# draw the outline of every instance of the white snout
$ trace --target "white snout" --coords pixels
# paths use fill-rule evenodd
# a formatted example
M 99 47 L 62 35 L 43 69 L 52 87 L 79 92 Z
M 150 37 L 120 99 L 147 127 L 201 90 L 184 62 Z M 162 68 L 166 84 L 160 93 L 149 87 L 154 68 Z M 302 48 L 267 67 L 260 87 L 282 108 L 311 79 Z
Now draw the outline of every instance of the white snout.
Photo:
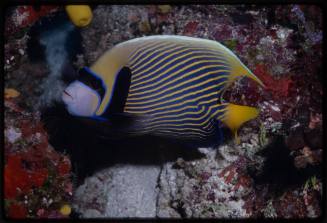
M 78 116 L 88 117 L 93 116 L 100 103 L 100 97 L 98 93 L 83 83 L 79 81 L 74 81 L 63 91 L 62 95 L 62 99 L 65 104 L 67 109 L 69 113 L 73 115 Z

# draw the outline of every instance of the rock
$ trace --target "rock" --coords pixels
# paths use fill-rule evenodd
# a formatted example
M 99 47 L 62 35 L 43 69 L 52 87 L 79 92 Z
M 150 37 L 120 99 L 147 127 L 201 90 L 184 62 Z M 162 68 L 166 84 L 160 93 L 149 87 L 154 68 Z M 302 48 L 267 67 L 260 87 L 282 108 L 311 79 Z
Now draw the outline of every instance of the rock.
M 302 154 L 300 155 L 295 157 L 294 161 L 294 165 L 298 168 L 304 168 L 308 165 L 306 164 L 316 165 L 321 163 L 322 159 L 322 150 L 312 150 L 308 147 L 306 146 L 301 150 Z
M 195 21 L 191 21 L 187 23 L 184 28 L 184 34 L 187 35 L 192 35 L 196 30 L 198 26 L 199 22 Z
M 98 218 L 102 216 L 100 212 L 97 210 L 93 209 L 89 209 L 85 211 L 84 216 L 86 218 Z
M 26 52 L 22 49 L 20 49 L 18 50 L 19 54 L 23 56 L 25 53 Z
M 288 137 L 287 136 L 286 143 L 287 147 L 291 150 L 295 150 L 302 149 L 305 145 L 304 137 L 303 133 L 303 129 L 299 128 L 295 129 L 297 130 L 292 131 Z
M 160 172 L 160 168 L 156 166 L 141 166 L 123 165 L 121 166 L 117 166 L 111 169 L 113 173 L 111 180 L 108 186 L 108 196 L 105 216 L 109 217 L 155 217 L 156 211 L 157 191 L 156 193 L 157 180 Z
M 221 156 L 214 156 L 210 150 L 206 153 L 207 157 L 199 160 L 189 161 L 184 161 L 182 165 L 180 159 L 177 164 L 169 163 L 164 166 L 159 179 L 159 192 L 157 212 L 157 217 L 162 217 L 209 218 L 238 218 L 247 217 L 248 215 L 243 207 L 244 202 L 242 198 L 250 191 L 244 184 L 240 184 L 236 190 L 235 187 L 238 183 L 238 173 L 235 172 L 234 178 L 235 182 L 227 182 L 224 175 L 220 176 L 221 172 L 228 167 L 231 162 L 226 160 Z M 174 169 L 174 166 L 184 167 L 182 168 Z M 224 149 L 217 150 L 228 150 L 224 144 Z M 203 147 L 201 150 L 204 151 Z
M 85 180 L 84 184 L 78 187 L 74 194 L 74 200 L 73 207 L 77 212 L 81 213 L 82 217 L 86 218 L 91 217 L 101 217 L 105 216 L 105 209 L 107 201 L 107 185 L 111 178 L 111 172 L 101 171 L 93 176 L 86 179 Z
M 16 129 L 12 127 L 9 127 L 9 128 L 5 130 L 5 137 L 7 141 L 11 143 L 15 143 L 17 140 L 21 138 L 22 134 L 19 129 Z
M 141 21 L 138 25 L 139 30 L 143 33 L 149 33 L 151 31 L 151 27 L 149 21 L 147 20 L 143 20 L 145 21 Z
M 117 165 L 102 171 L 87 179 L 84 184 L 79 187 L 75 196 L 75 207 L 78 212 L 82 213 L 83 217 L 141 217 L 156 217 L 157 188 L 156 190 L 157 181 L 160 171 L 160 167 L 154 166 Z
M 313 129 L 309 129 L 311 130 L 305 132 L 304 135 L 304 139 L 306 143 L 307 143 L 310 148 L 315 149 L 321 149 L 322 147 L 322 143 L 323 139 L 321 129 L 317 128 Z
M 158 205 L 157 209 L 156 216 L 160 218 L 169 218 L 173 217 L 176 218 L 180 218 L 181 214 L 175 209 L 170 205 L 172 200 L 173 200 L 174 196 L 176 196 L 176 182 L 177 173 L 176 175 L 177 170 L 172 169 L 172 164 L 168 162 L 163 168 L 159 177 L 159 187 L 158 200 L 157 205 Z

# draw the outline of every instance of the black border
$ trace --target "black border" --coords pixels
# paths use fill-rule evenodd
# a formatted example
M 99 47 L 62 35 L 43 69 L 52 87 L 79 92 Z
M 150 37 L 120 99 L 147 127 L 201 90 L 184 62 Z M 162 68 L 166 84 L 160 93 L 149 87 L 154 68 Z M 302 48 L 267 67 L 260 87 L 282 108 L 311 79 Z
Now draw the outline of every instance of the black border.
M 6 218 L 4 212 L 3 182 L 4 160 L 4 77 L 4 34 L 5 12 L 7 7 L 21 5 L 55 5 L 76 4 L 85 3 L 91 5 L 105 4 L 112 5 L 125 5 L 129 4 L 134 5 L 145 5 L 150 4 L 154 5 L 165 4 L 177 5 L 194 4 L 198 5 L 219 4 L 235 5 L 236 4 L 275 5 L 295 4 L 308 5 L 316 5 L 321 8 L 323 16 L 323 24 L 326 25 L 327 13 L 327 3 L 323 0 L 240 0 L 174 0 L 102 0 L 29 0 L 6 0 L 1 2 L 1 7 L 0 26 L 1 30 L 0 41 L 2 47 L 0 64 L 2 73 L 0 76 L 0 97 L 1 103 L 0 107 L 1 125 L 2 130 L 0 138 L 1 148 L 0 168 L 1 172 L 0 196 L 1 202 L 0 213 L 1 217 L 0 222 L 56 222 L 60 221 L 71 222 L 116 222 L 120 221 L 135 222 L 146 222 L 163 221 L 168 222 L 179 221 L 208 222 L 277 222 L 327 222 L 326 213 L 327 209 L 326 202 L 326 171 L 327 167 L 326 162 L 327 146 L 327 134 L 326 130 L 327 114 L 327 108 L 325 95 L 326 91 L 326 78 L 327 73 L 326 66 L 327 59 L 326 54 L 326 33 L 323 29 L 323 54 L 322 58 L 323 64 L 323 91 L 322 103 L 323 125 L 323 163 L 322 167 L 323 175 L 322 184 L 323 182 L 322 209 L 322 213 L 320 217 L 312 219 L 308 218 L 304 219 L 285 219 L 281 218 L 271 219 L 260 218 L 254 219 L 250 219 L 246 218 L 242 219 L 164 219 L 128 218 L 105 218 L 101 219 L 97 218 L 79 219 L 28 219 L 16 220 Z

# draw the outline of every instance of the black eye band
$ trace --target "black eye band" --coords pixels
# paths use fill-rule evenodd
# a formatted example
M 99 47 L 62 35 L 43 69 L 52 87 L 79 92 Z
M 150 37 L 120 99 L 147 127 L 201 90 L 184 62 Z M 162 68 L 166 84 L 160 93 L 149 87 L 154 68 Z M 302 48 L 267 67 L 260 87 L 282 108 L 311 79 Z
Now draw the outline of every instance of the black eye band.
M 79 75 L 77 79 L 79 81 L 83 83 L 96 91 L 100 96 L 102 101 L 105 93 L 105 86 L 103 86 L 103 81 L 98 77 L 91 72 L 87 68 L 83 68 L 79 70 Z

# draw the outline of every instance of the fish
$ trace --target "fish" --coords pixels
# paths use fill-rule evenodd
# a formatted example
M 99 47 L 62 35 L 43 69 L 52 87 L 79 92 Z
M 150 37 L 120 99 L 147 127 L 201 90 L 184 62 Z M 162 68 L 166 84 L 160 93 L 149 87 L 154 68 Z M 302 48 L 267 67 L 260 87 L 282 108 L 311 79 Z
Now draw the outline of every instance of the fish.
M 70 84 L 65 90 L 62 97 L 68 111 L 71 115 L 79 117 L 89 124 L 94 126 L 93 131 L 97 131 L 108 137 L 115 137 L 121 135 L 152 135 L 192 142 L 205 142 L 219 137 L 222 126 L 228 127 L 239 144 L 237 131 L 244 123 L 257 117 L 259 113 L 258 108 L 229 103 L 223 99 L 224 93 L 237 78 L 244 77 L 250 78 L 260 86 L 265 87 L 261 80 L 252 73 L 238 58 L 233 52 L 217 41 L 192 37 L 172 35 L 160 35 L 142 37 L 119 43 L 99 57 L 91 66 L 82 68 L 78 79 Z

